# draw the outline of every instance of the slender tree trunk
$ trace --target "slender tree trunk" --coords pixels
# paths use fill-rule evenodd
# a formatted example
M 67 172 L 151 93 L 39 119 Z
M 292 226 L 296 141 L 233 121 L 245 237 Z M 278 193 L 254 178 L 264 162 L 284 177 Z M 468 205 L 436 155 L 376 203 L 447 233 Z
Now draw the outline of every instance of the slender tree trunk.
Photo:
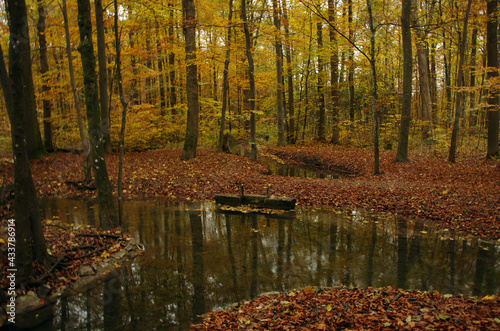
M 196 20 L 194 0 L 182 0 L 184 17 L 183 18 L 183 27 L 185 35 L 186 67 L 186 84 L 188 109 L 186 133 L 183 151 L 181 155 L 181 160 L 188 160 L 196 157 L 196 152 L 198 141 L 199 104 L 198 85 L 198 75 L 196 61 Z
M 163 61 L 164 61 L 162 48 L 161 41 L 161 36 L 159 26 L 157 23 L 156 28 L 156 42 L 157 54 L 158 58 L 157 63 L 159 75 L 158 77 L 159 81 L 160 97 L 160 107 L 162 117 L 165 113 L 164 110 L 166 106 L 165 81 L 165 77 L 163 65 Z
M 241 0 L 241 18 L 243 22 L 245 38 L 245 42 L 246 54 L 248 62 L 249 91 L 249 97 L 250 114 L 250 132 L 251 154 L 250 159 L 254 161 L 257 157 L 256 136 L 256 130 L 255 99 L 256 93 L 255 88 L 254 65 L 252 45 L 248 20 L 246 10 L 246 0 Z
M 397 153 L 395 160 L 401 162 L 408 162 L 408 142 L 411 119 L 412 78 L 413 66 L 412 49 L 411 26 L 411 0 L 402 0 L 402 13 L 401 17 L 402 27 L 403 61 L 403 90 L 401 112 L 401 121 L 399 131 L 399 137 Z
M 336 37 L 336 33 L 333 27 L 335 24 L 336 9 L 334 0 L 328 0 L 328 10 L 330 25 L 329 29 L 331 49 L 330 65 L 331 75 L 331 95 L 332 117 L 333 122 L 332 125 L 332 133 L 331 144 L 338 144 L 340 140 L 339 115 L 340 106 L 339 106 L 338 83 L 338 47 Z
M 318 70 L 317 105 L 318 109 L 317 130 L 317 141 L 326 141 L 325 130 L 326 115 L 325 112 L 324 86 L 323 71 L 324 71 L 323 67 L 322 50 L 323 46 L 322 33 L 322 23 L 318 21 L 317 26 L 317 32 L 318 54 Z
M 349 99 L 349 114 L 350 120 L 352 123 L 355 119 L 355 100 L 354 77 L 354 48 L 350 46 L 348 53 L 348 61 L 349 65 L 348 72 Z M 349 40 L 353 41 L 354 34 L 353 29 L 353 17 L 352 6 L 353 8 L 352 0 L 348 0 L 348 18 L 349 36 Z
M 102 0 L 95 0 L 95 9 L 96 23 L 97 41 L 99 72 L 99 96 L 101 112 L 101 125 L 104 141 L 104 149 L 105 153 L 111 153 L 110 123 L 109 102 L 107 76 L 107 68 L 106 49 L 104 23 L 104 15 L 102 3 Z
M 281 25 L 277 0 L 272 0 L 273 10 L 273 17 L 274 25 L 276 29 L 275 34 L 276 65 L 276 106 L 277 110 L 278 130 L 278 146 L 286 146 L 285 128 L 284 121 L 283 96 L 283 52 L 281 38 Z
M 118 178 L 118 183 L 117 187 L 118 193 L 118 223 L 121 227 L 123 223 L 123 207 L 122 203 L 123 185 L 123 163 L 124 145 L 126 122 L 126 116 L 128 103 L 126 102 L 124 97 L 122 80 L 121 67 L 121 51 L 119 34 L 118 25 L 118 18 L 119 14 L 118 9 L 118 0 L 114 0 L 114 11 L 115 9 L 114 22 L 115 46 L 116 52 L 116 72 L 117 76 L 118 84 L 119 95 L 122 106 L 122 114 L 120 135 L 119 148 Z
M 38 37 L 40 48 L 39 54 L 40 56 L 40 70 L 42 77 L 43 109 L 44 138 L 45 148 L 49 152 L 54 150 L 52 135 L 52 127 L 51 120 L 52 105 L 48 95 L 50 91 L 50 84 L 48 81 L 48 74 L 49 68 L 48 64 L 47 47 L 46 36 L 45 38 L 46 23 L 45 19 L 46 15 L 45 5 L 43 0 L 37 0 L 38 13 L 39 17 L 37 27 Z
M 78 93 L 76 86 L 71 50 L 71 43 L 70 39 L 68 18 L 67 15 L 66 0 L 62 0 L 62 11 L 64 19 L 64 23 L 66 44 L 66 53 L 68 61 L 68 67 L 74 102 L 77 115 L 77 119 L 80 136 L 82 144 L 84 159 L 84 182 L 89 183 L 92 181 L 90 147 L 89 141 L 86 132 L 85 132 Z
M 487 64 L 489 68 L 487 75 L 487 80 L 492 81 L 498 77 L 498 70 L 499 66 L 498 59 L 498 0 L 487 0 L 487 13 L 488 17 L 487 24 Z M 489 90 L 488 101 L 487 119 L 488 127 L 487 150 L 487 158 L 491 158 L 499 155 L 499 142 L 498 138 L 499 134 L 499 99 L 500 101 L 498 87 L 490 86 Z
M 15 228 L 16 252 L 14 261 L 9 261 L 8 269 L 17 269 L 15 280 L 17 285 L 25 285 L 31 278 L 33 270 L 32 264 L 35 260 L 43 266 L 48 267 L 48 256 L 39 211 L 35 188 L 30 169 L 27 151 L 24 121 L 25 110 L 24 95 L 25 86 L 23 80 L 22 70 L 25 65 L 22 56 L 16 47 L 20 44 L 21 29 L 25 26 L 19 18 L 26 14 L 26 6 L 23 0 L 14 2 L 8 1 L 7 5 L 10 19 L 9 70 L 7 74 L 3 51 L 0 45 L 0 81 L 11 125 L 12 150 L 14 158 L 14 220 L 8 220 L 8 226 Z
M 100 226 L 104 229 L 110 229 L 118 226 L 116 212 L 113 199 L 111 182 L 110 183 L 106 166 L 104 151 L 103 136 L 100 125 L 101 119 L 100 114 L 96 72 L 95 69 L 96 65 L 92 39 L 91 8 L 89 0 L 78 0 L 78 22 L 80 33 L 80 40 L 79 51 L 81 55 L 84 79 L 84 91 L 88 122 L 88 126 L 92 164 L 97 192 L 97 196 L 99 208 Z
M 171 113 L 174 117 L 177 113 L 175 107 L 177 104 L 176 85 L 176 81 L 175 60 L 175 54 L 172 50 L 168 55 L 169 71 L 169 78 L 170 86 L 169 90 Z M 175 36 L 174 31 L 174 17 L 173 0 L 168 1 L 168 5 L 170 12 L 170 20 L 168 28 L 168 35 L 171 46 L 173 48 Z
M 232 28 L 233 2 L 233 0 L 229 0 L 229 4 L 228 25 L 227 29 L 226 52 L 226 56 L 224 64 L 223 81 L 223 93 L 222 100 L 221 119 L 220 123 L 219 144 L 219 150 L 222 151 L 224 150 L 224 134 L 225 128 L 226 114 L 228 103 L 228 98 L 229 82 L 228 78 L 230 61 L 231 42 Z
M 379 163 L 379 126 L 378 122 L 379 116 L 377 108 L 377 85 L 375 47 L 375 35 L 376 31 L 374 27 L 372 11 L 371 2 L 370 0 L 367 0 L 367 6 L 369 17 L 369 23 L 371 35 L 370 38 L 370 42 L 371 46 L 370 51 L 370 63 L 372 74 L 372 103 L 371 101 L 372 109 L 373 132 L 374 163 L 374 174 L 376 175 L 380 174 Z
M 456 160 L 456 154 L 458 135 L 459 128 L 460 116 L 462 116 L 463 102 L 463 93 L 460 89 L 464 84 L 464 79 L 463 66 L 465 62 L 465 51 L 467 43 L 467 32 L 469 15 L 471 6 L 472 0 L 468 0 L 468 2 L 464 20 L 464 23 L 462 37 L 462 41 L 460 45 L 459 63 L 458 67 L 457 80 L 456 86 L 459 89 L 456 94 L 455 105 L 455 113 L 450 148 L 448 161 L 454 163 Z M 498 141 L 498 130 L 497 132 L 497 143 Z
M 470 70 L 470 81 L 469 85 L 471 89 L 469 96 L 470 96 L 469 105 L 471 110 L 473 111 L 475 107 L 475 98 L 476 92 L 475 88 L 476 84 L 476 75 L 475 77 L 476 69 L 476 61 L 477 45 L 477 41 L 478 29 L 474 28 L 472 33 L 471 42 L 471 46 L 470 65 L 471 69 Z M 470 119 L 473 121 L 469 124 L 474 125 L 477 121 L 477 117 L 476 119 Z
M 287 76 L 288 104 L 288 121 L 289 125 L 287 127 L 287 141 L 292 144 L 295 144 L 296 140 L 295 127 L 295 115 L 294 92 L 293 79 L 292 56 L 292 50 L 290 36 L 288 16 L 286 2 L 286 0 L 282 0 L 283 13 L 285 34 L 285 52 L 287 67 L 286 66 Z

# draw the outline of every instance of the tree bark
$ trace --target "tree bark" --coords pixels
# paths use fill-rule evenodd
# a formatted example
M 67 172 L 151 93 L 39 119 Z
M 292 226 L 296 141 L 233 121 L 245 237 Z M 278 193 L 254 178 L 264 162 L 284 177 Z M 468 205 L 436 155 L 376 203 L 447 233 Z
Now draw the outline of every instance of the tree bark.
M 102 3 L 102 0 L 95 0 L 95 8 L 96 24 L 97 40 L 99 75 L 99 96 L 101 112 L 101 125 L 104 141 L 104 149 L 105 153 L 109 153 L 113 150 L 111 148 L 110 125 L 110 112 L 108 91 L 107 72 L 106 45 L 105 40 L 104 19 L 104 15 Z
M 245 42 L 246 54 L 248 62 L 249 90 L 249 95 L 248 95 L 250 110 L 250 132 L 251 154 L 250 159 L 254 161 L 257 157 L 256 136 L 255 95 L 256 97 L 255 85 L 253 52 L 249 26 L 246 10 L 246 0 L 241 0 L 241 18 L 243 22 L 245 38 Z
M 319 141 L 326 141 L 325 130 L 326 115 L 325 112 L 324 87 L 323 71 L 322 47 L 323 49 L 322 30 L 322 23 L 318 21 L 317 26 L 317 32 L 318 54 L 318 71 L 317 104 L 318 108 L 317 127 L 317 135 L 316 139 Z
M 354 47 L 350 47 L 348 53 L 348 66 L 349 64 L 348 73 L 349 99 L 349 113 L 350 121 L 354 123 L 355 117 L 355 97 L 354 92 L 355 94 L 354 83 Z M 353 8 L 352 0 L 348 0 L 348 18 L 349 36 L 349 40 L 354 41 L 353 39 L 354 35 L 353 30 L 353 17 L 352 6 Z
M 498 70 L 499 66 L 498 61 L 498 0 L 487 0 L 487 14 L 488 18 L 487 23 L 487 40 L 486 44 L 487 52 L 487 64 L 489 68 L 487 75 L 488 80 L 492 81 L 498 77 Z M 498 138 L 499 134 L 499 99 L 499 88 L 497 84 L 492 84 L 489 86 L 488 99 L 487 122 L 488 126 L 487 147 L 487 158 L 492 158 L 499 155 L 499 142 Z
M 169 92 L 170 101 L 171 113 L 174 117 L 177 113 L 175 107 L 177 103 L 176 86 L 176 72 L 174 68 L 175 66 L 175 54 L 172 50 L 168 55 L 169 73 L 169 81 L 170 85 Z M 169 40 L 173 48 L 175 36 L 174 33 L 174 17 L 173 0 L 168 2 L 168 6 L 170 9 L 170 20 L 168 28 L 168 34 Z
M 286 3 L 286 0 L 282 0 L 283 12 L 284 19 L 285 39 L 285 54 L 287 66 L 287 79 L 288 101 L 288 112 L 287 141 L 292 144 L 295 144 L 296 140 L 295 127 L 295 115 L 294 92 L 293 80 L 292 57 L 292 50 L 290 38 L 289 25 Z
M 118 226 L 117 217 L 112 194 L 112 187 L 109 179 L 105 161 L 103 138 L 103 134 L 100 125 L 101 119 L 100 114 L 96 72 L 95 69 L 96 65 L 92 39 L 91 8 L 89 0 L 78 0 L 78 23 L 80 34 L 80 44 L 78 49 L 81 55 L 83 69 L 85 104 L 86 104 L 88 124 L 88 131 L 90 139 L 90 151 L 96 187 L 99 210 L 100 224 L 102 229 L 110 229 Z
M 86 134 L 83 121 L 78 93 L 76 86 L 72 57 L 71 44 L 69 30 L 69 26 L 67 14 L 66 0 L 62 0 L 62 11 L 64 19 L 64 23 L 66 44 L 66 53 L 68 61 L 68 67 L 70 78 L 71 85 L 75 108 L 76 109 L 77 119 L 80 137 L 82 144 L 84 159 L 84 182 L 89 184 L 92 180 L 92 174 L 90 150 L 90 146 L 87 134 Z
M 219 142 L 219 150 L 222 151 L 224 150 L 224 136 L 226 115 L 228 100 L 229 81 L 228 78 L 230 61 L 231 45 L 232 26 L 233 4 L 233 0 L 229 0 L 229 4 L 228 25 L 227 30 L 226 51 L 226 55 L 224 64 L 223 81 L 223 89 L 222 104 L 220 125 Z
M 277 113 L 278 127 L 278 146 L 285 146 L 286 142 L 284 120 L 283 97 L 283 49 L 281 39 L 281 24 L 280 20 L 278 7 L 277 0 L 272 0 L 273 10 L 273 19 L 274 25 L 276 29 L 275 34 L 276 65 L 276 95 L 277 93 L 276 102 Z
M 376 31 L 374 27 L 372 11 L 371 2 L 370 0 L 367 0 L 367 7 L 369 16 L 370 36 L 370 42 L 371 46 L 370 51 L 370 63 L 372 75 L 371 79 L 372 85 L 372 100 L 371 104 L 372 108 L 373 133 L 374 163 L 374 175 L 380 174 L 379 163 L 379 126 L 378 122 L 379 116 L 377 108 L 377 100 L 378 96 L 377 87 L 376 63 L 375 50 L 375 35 Z
M 37 25 L 37 31 L 40 49 L 39 51 L 40 61 L 40 72 L 42 76 L 42 88 L 43 97 L 42 101 L 43 105 L 43 114 L 44 136 L 44 146 L 47 151 L 53 151 L 54 149 L 52 135 L 51 115 L 52 109 L 52 105 L 48 95 L 50 91 L 50 84 L 47 77 L 49 69 L 48 62 L 47 47 L 46 36 L 45 38 L 46 23 L 45 19 L 46 15 L 45 5 L 43 0 L 37 0 L 38 13 L 39 17 Z
M 12 269 L 17 269 L 16 278 L 16 285 L 24 284 L 31 278 L 33 270 L 32 262 L 36 260 L 41 265 L 47 267 L 48 257 L 39 211 L 35 188 L 30 169 L 27 151 L 24 122 L 25 106 L 23 101 L 25 85 L 24 85 L 22 71 L 25 64 L 18 48 L 21 24 L 12 24 L 12 22 L 19 22 L 19 15 L 27 10 L 23 0 L 15 3 L 11 2 L 7 3 L 11 21 L 10 28 L 9 59 L 9 74 L 5 66 L 3 50 L 0 45 L 0 81 L 11 125 L 12 148 L 14 159 L 14 220 L 9 221 L 9 226 L 15 226 L 16 253 L 15 260 L 8 267 Z
M 196 28 L 195 7 L 194 0 L 183 0 L 182 2 L 184 15 L 183 20 L 183 28 L 185 36 L 186 68 L 186 84 L 188 109 L 186 133 L 184 147 L 181 156 L 181 160 L 188 160 L 196 157 L 196 152 L 198 141 L 199 104 L 198 85 L 197 77 L 198 77 L 196 61 Z
M 331 144 L 338 144 L 340 141 L 339 114 L 339 110 L 338 79 L 338 64 L 339 60 L 338 55 L 338 47 L 336 37 L 336 33 L 333 27 L 335 23 L 336 10 L 334 0 L 328 0 L 328 11 L 330 24 L 329 29 L 331 49 L 330 65 L 331 75 L 331 91 L 332 121 L 333 119 L 332 128 L 332 133 Z
M 30 41 L 28 21 L 26 8 L 26 4 L 24 0 L 19 1 L 5 0 L 9 21 L 10 30 L 12 35 L 12 28 L 17 31 L 14 37 L 18 43 L 15 47 L 22 64 L 19 74 L 23 75 L 24 91 L 23 101 L 25 105 L 22 109 L 25 113 L 23 117 L 24 119 L 24 132 L 26 140 L 26 146 L 29 159 L 40 158 L 45 154 L 45 151 L 37 118 L 36 106 L 33 82 L 31 60 Z
M 402 13 L 401 17 L 402 27 L 403 66 L 403 90 L 401 112 L 401 121 L 399 129 L 399 136 L 398 147 L 395 161 L 404 162 L 408 162 L 408 142 L 411 119 L 412 78 L 413 66 L 412 49 L 411 26 L 411 0 L 402 0 Z
M 458 88 L 455 99 L 455 113 L 450 147 L 448 161 L 454 163 L 456 160 L 456 154 L 458 135 L 459 128 L 460 116 L 462 116 L 463 102 L 463 93 L 460 89 L 464 84 L 464 78 L 463 67 L 465 60 L 465 51 L 467 43 L 467 32 L 469 15 L 471 6 L 472 0 L 468 0 L 468 2 L 464 20 L 464 24 L 463 28 L 462 39 L 460 46 L 459 62 L 458 69 L 456 86 Z M 498 130 L 497 132 L 497 143 L 498 141 Z

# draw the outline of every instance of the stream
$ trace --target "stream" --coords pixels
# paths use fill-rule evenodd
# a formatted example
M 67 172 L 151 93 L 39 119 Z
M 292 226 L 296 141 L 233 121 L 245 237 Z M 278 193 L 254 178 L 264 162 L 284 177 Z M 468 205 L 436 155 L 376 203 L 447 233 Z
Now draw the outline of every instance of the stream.
M 98 284 L 92 290 L 59 300 L 54 309 L 53 317 L 37 329 L 86 330 L 188 330 L 191 323 L 199 322 L 199 315 L 217 309 L 223 309 L 236 302 L 256 297 L 259 293 L 314 286 L 346 285 L 360 287 L 388 287 L 434 291 L 455 294 L 484 295 L 500 292 L 500 246 L 471 237 L 461 237 L 444 230 L 438 230 L 399 218 L 352 211 L 345 212 L 298 208 L 294 218 L 282 218 L 268 215 L 219 213 L 212 202 L 192 203 L 161 200 L 127 201 L 124 206 L 124 229 L 145 245 L 146 251 L 129 265 L 122 268 L 120 276 Z M 77 200 L 52 198 L 40 200 L 41 216 L 45 219 L 57 219 L 64 224 L 86 224 L 98 226 L 97 207 L 94 203 Z

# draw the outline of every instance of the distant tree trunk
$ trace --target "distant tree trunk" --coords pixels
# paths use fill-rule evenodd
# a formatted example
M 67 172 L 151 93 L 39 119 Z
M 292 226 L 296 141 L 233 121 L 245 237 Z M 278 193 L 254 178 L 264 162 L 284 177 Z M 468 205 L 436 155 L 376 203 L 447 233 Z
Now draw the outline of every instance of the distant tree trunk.
M 108 94 L 107 71 L 106 46 L 105 39 L 104 20 L 102 0 L 95 0 L 95 9 L 96 23 L 97 41 L 99 72 L 99 96 L 101 112 L 101 125 L 104 141 L 104 149 L 105 153 L 109 153 L 113 150 L 111 148 L 110 127 L 109 98 Z
M 14 264 L 9 264 L 9 268 L 17 270 L 15 283 L 25 285 L 31 278 L 33 270 L 32 262 L 36 261 L 43 266 L 48 267 L 48 256 L 39 211 L 35 188 L 30 169 L 26 144 L 24 118 L 25 111 L 24 94 L 25 87 L 22 72 L 25 65 L 22 55 L 15 47 L 20 44 L 21 29 L 26 27 L 20 17 L 26 16 L 26 6 L 23 0 L 7 2 L 10 19 L 9 68 L 8 74 L 5 64 L 3 51 L 0 45 L 0 81 L 11 125 L 12 150 L 14 158 L 14 224 L 10 224 L 15 226 L 16 254 Z
M 285 49 L 287 68 L 287 79 L 288 101 L 288 121 L 289 125 L 287 127 L 288 130 L 287 135 L 287 141 L 292 144 L 295 144 L 296 140 L 295 127 L 295 116 L 294 93 L 293 80 L 292 57 L 292 50 L 290 38 L 289 25 L 286 3 L 286 0 L 282 0 L 283 12 L 284 19 L 285 39 Z
M 84 127 L 79 98 L 75 80 L 73 63 L 72 60 L 71 43 L 70 39 L 68 18 L 67 15 L 66 0 L 62 0 L 62 10 L 64 19 L 64 23 L 66 44 L 66 52 L 68 60 L 68 66 L 74 102 L 77 115 L 77 119 L 80 136 L 82 143 L 83 152 L 84 158 L 84 182 L 89 183 L 92 181 L 90 147 L 89 141 L 86 133 Z
M 445 104 L 448 124 L 451 122 L 452 112 L 452 104 L 451 81 L 451 47 L 447 46 L 446 39 L 446 35 L 447 34 L 443 33 L 443 48 L 444 50 L 448 49 L 448 52 L 444 52 L 443 58 L 445 74 Z M 451 45 L 451 40 L 450 43 Z
M 477 41 L 478 29 L 474 28 L 472 33 L 471 42 L 471 46 L 470 65 L 471 69 L 470 70 L 470 81 L 469 86 L 471 87 L 469 105 L 472 111 L 475 107 L 475 97 L 476 93 L 475 89 L 476 83 L 476 75 L 475 77 L 476 69 L 476 63 L 477 45 Z M 474 119 L 470 124 L 475 125 L 478 119 Z
M 452 134 L 448 160 L 451 162 L 456 162 L 456 153 L 458 136 L 460 117 L 462 115 L 463 103 L 463 91 L 458 90 L 456 94 L 455 105 L 455 113 Z M 458 69 L 456 86 L 459 90 L 464 84 L 464 78 L 463 67 L 465 60 L 465 52 L 467 41 L 467 32 L 469 15 L 471 6 L 472 0 L 468 0 L 468 2 L 464 20 L 464 24 L 463 28 L 462 39 L 460 46 L 459 62 Z M 498 141 L 498 130 L 497 132 L 497 143 Z
M 169 93 L 170 101 L 171 113 L 174 117 L 177 113 L 175 107 L 177 103 L 176 86 L 176 72 L 174 68 L 175 66 L 175 54 L 172 50 L 168 55 L 169 73 L 169 80 L 170 84 Z M 172 1 L 168 1 L 168 6 L 170 10 L 170 20 L 168 28 L 168 36 L 171 44 L 174 45 L 174 37 L 175 39 L 174 30 L 174 11 L 173 7 L 174 5 Z
M 248 20 L 246 10 L 246 0 L 241 0 L 241 18 L 243 22 L 245 38 L 245 45 L 248 64 L 249 89 L 249 93 L 248 97 L 249 99 L 250 113 L 250 132 L 251 154 L 250 159 L 254 161 L 257 157 L 256 136 L 255 98 L 256 94 L 255 87 L 254 66 L 253 53 Z
M 30 42 L 28 19 L 26 9 L 26 4 L 24 0 L 18 1 L 5 0 L 9 21 L 9 26 L 15 26 L 18 34 L 15 37 L 18 43 L 15 48 L 21 58 L 22 66 L 19 73 L 23 75 L 24 89 L 24 99 L 22 100 L 26 105 L 21 109 L 25 112 L 24 117 L 24 132 L 26 140 L 26 146 L 29 159 L 40 158 L 45 152 L 37 117 L 35 98 L 33 83 L 31 59 Z M 13 22 L 14 18 L 17 21 Z
M 412 49 L 411 26 L 411 0 L 402 0 L 402 13 L 401 17 L 402 27 L 403 66 L 403 90 L 401 112 L 401 121 L 399 131 L 399 137 L 397 153 L 395 160 L 401 162 L 408 162 L 408 142 L 411 119 L 412 78 L 413 66 Z
M 354 84 L 354 48 L 350 46 L 348 53 L 348 66 L 349 64 L 348 73 L 349 99 L 349 114 L 350 120 L 352 123 L 355 119 L 355 100 L 354 91 L 355 93 Z M 353 8 L 352 0 L 348 0 L 348 14 L 349 40 L 353 41 L 354 34 L 353 31 L 353 17 L 352 6 Z
M 371 2 L 370 0 L 367 0 L 367 6 L 369 17 L 369 23 L 371 35 L 370 40 L 371 47 L 370 58 L 370 63 L 372 74 L 372 118 L 373 124 L 374 164 L 374 174 L 376 175 L 380 174 L 379 163 L 379 126 L 378 122 L 379 116 L 377 108 L 377 83 L 376 66 L 376 62 L 375 35 L 376 31 L 374 27 L 372 11 Z
M 488 71 L 487 76 L 488 80 L 493 81 L 498 77 L 498 70 L 499 66 L 498 59 L 498 0 L 489 0 L 487 3 L 487 14 L 488 18 L 487 23 L 487 40 L 486 44 L 487 52 L 487 64 L 490 69 L 494 69 Z M 487 149 L 487 158 L 491 158 L 499 155 L 499 142 L 498 138 L 499 134 L 499 100 L 498 81 L 494 86 L 490 86 L 489 90 L 488 101 L 487 120 L 488 126 Z
M 183 28 L 185 36 L 186 68 L 186 84 L 188 111 L 187 118 L 186 134 L 183 151 L 181 155 L 181 160 L 188 160 L 196 157 L 196 152 L 198 141 L 199 104 L 198 93 L 198 77 L 196 61 L 196 20 L 194 0 L 183 0 L 182 2 L 184 15 L 183 20 Z
M 165 114 L 164 110 L 166 106 L 165 82 L 165 76 L 163 66 L 163 61 L 164 61 L 161 42 L 161 36 L 158 22 L 156 25 L 156 42 L 157 54 L 158 58 L 157 63 L 159 75 L 158 77 L 159 81 L 160 103 L 161 115 L 163 116 Z
M 318 74 L 317 101 L 318 113 L 317 126 L 318 130 L 316 139 L 319 141 L 326 141 L 325 132 L 325 126 L 326 118 L 325 109 L 324 90 L 323 67 L 322 50 L 323 46 L 322 33 L 322 23 L 318 21 L 317 26 L 317 32 L 318 54 Z
M 222 100 L 221 119 L 220 123 L 219 144 L 219 150 L 222 151 L 224 150 L 224 137 L 226 114 L 228 102 L 228 98 L 229 82 L 228 78 L 229 70 L 230 58 L 231 44 L 232 26 L 233 4 L 233 0 L 229 0 L 229 4 L 228 25 L 227 29 L 226 50 L 226 56 L 224 64 L 223 81 L 223 93 Z
M 283 52 L 281 38 L 281 26 L 278 7 L 277 0 L 272 0 L 273 10 L 273 17 L 274 25 L 276 29 L 275 34 L 276 65 L 276 95 L 277 93 L 276 102 L 277 113 L 278 127 L 278 146 L 286 146 L 285 128 L 284 121 L 283 96 Z
M 422 139 L 425 140 L 429 139 L 432 135 L 431 129 L 432 119 L 432 105 L 431 90 L 428 50 L 425 31 L 420 27 L 416 31 L 417 60 L 418 64 L 419 82 L 421 100 L 423 128 L 422 129 Z M 416 28 L 419 24 L 418 15 L 417 1 L 414 0 L 413 20 L 413 24 Z
M 121 71 L 121 51 L 119 34 L 118 25 L 118 18 L 119 14 L 118 9 L 118 0 L 114 0 L 114 8 L 115 12 L 114 19 L 114 32 L 115 38 L 116 60 L 116 72 L 117 76 L 118 84 L 119 95 L 122 106 L 122 114 L 120 134 L 119 149 L 118 179 L 117 189 L 118 191 L 118 223 L 121 227 L 123 223 L 123 207 L 122 203 L 123 183 L 123 163 L 124 145 L 126 122 L 126 116 L 128 103 L 125 100 L 123 91 L 123 87 Z
M 106 166 L 104 151 L 103 137 L 100 125 L 100 114 L 96 72 L 95 69 L 96 65 L 92 39 L 91 8 L 89 0 L 78 0 L 78 23 L 80 34 L 80 40 L 79 51 L 81 55 L 83 70 L 85 103 L 87 112 L 89 137 L 90 137 L 90 148 L 98 201 L 100 222 L 101 228 L 106 229 L 114 228 L 118 226 L 117 217 L 113 199 L 111 182 L 110 183 Z
M 338 47 L 336 37 L 336 33 L 333 27 L 335 24 L 336 9 L 334 0 L 328 0 L 328 10 L 330 25 L 329 32 L 330 36 L 331 52 L 330 62 L 331 78 L 331 92 L 332 114 L 332 133 L 331 144 L 338 144 L 340 140 L 339 115 L 339 111 L 338 80 Z
M 42 77 L 42 81 L 43 105 L 44 142 L 46 151 L 53 151 L 54 149 L 52 135 L 51 115 L 52 109 L 52 105 L 48 95 L 50 91 L 50 84 L 47 77 L 49 69 L 48 62 L 46 36 L 45 38 L 46 23 L 45 19 L 46 15 L 45 5 L 43 0 L 37 0 L 38 13 L 39 17 L 37 28 L 40 49 L 39 53 L 40 57 L 40 70 Z

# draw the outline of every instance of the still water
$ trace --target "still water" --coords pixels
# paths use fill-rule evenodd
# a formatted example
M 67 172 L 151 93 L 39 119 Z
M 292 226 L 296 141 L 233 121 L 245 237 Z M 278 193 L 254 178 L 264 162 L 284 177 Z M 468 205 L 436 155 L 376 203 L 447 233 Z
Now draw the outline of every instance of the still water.
M 252 298 L 263 292 L 315 286 L 350 285 L 361 287 L 374 287 L 389 286 L 408 289 L 435 290 L 454 294 L 463 293 L 474 295 L 496 293 L 500 292 L 500 245 L 452 235 L 447 231 L 435 231 L 422 225 L 391 217 L 352 212 L 340 212 L 309 209 L 299 210 L 293 218 L 280 218 L 263 215 L 233 214 L 218 213 L 212 202 L 188 203 L 159 200 L 127 202 L 124 207 L 125 222 L 124 228 L 146 247 L 145 253 L 122 270 L 119 277 L 96 285 L 95 289 L 59 301 L 54 310 L 54 317 L 40 329 L 71 330 L 188 330 L 190 323 L 199 321 L 197 316 L 211 310 L 222 309 L 235 302 Z M 96 206 L 90 202 L 62 199 L 41 200 L 42 218 L 47 219 L 58 218 L 62 223 L 98 225 Z

